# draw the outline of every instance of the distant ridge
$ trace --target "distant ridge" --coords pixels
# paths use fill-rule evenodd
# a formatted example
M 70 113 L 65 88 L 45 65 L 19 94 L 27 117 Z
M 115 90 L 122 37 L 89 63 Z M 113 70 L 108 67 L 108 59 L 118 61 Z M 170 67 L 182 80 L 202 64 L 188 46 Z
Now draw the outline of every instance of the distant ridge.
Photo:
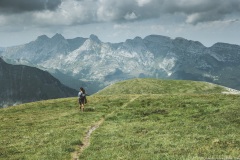
M 205 46 L 199 42 L 179 37 L 173 39 L 169 37 L 158 35 L 149 35 L 144 38 L 136 37 L 119 43 L 103 42 L 95 35 L 91 35 L 87 38 L 79 37 L 72 39 L 66 39 L 61 34 L 57 34 L 50 38 L 45 35 L 40 36 L 34 41 L 22 45 L 4 48 L 0 51 L 0 55 L 4 60 L 14 64 L 22 64 L 37 67 L 48 71 L 60 80 L 64 84 L 75 89 L 79 87 L 79 83 L 84 83 L 89 92 L 94 93 L 107 86 L 116 82 L 128 79 L 137 78 L 151 78 L 168 79 L 183 80 L 204 81 L 240 90 L 240 46 L 226 43 L 217 43 L 210 47 Z M 67 81 L 65 79 L 73 79 Z
M 36 68 L 22 65 L 12 65 L 8 64 L 0 57 L 0 86 L 1 90 L 0 91 L 0 108 L 5 107 L 16 104 L 35 101 L 42 100 L 50 99 L 67 97 L 76 96 L 77 92 L 76 90 L 67 87 L 63 85 L 55 78 L 47 72 Z

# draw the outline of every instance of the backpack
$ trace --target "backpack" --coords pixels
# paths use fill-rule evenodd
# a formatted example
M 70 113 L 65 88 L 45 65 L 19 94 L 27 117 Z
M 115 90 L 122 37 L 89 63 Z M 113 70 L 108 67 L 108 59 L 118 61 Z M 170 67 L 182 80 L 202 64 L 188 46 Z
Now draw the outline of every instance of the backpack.
M 86 105 L 87 101 L 86 94 L 82 93 L 80 96 L 81 99 L 84 99 Z

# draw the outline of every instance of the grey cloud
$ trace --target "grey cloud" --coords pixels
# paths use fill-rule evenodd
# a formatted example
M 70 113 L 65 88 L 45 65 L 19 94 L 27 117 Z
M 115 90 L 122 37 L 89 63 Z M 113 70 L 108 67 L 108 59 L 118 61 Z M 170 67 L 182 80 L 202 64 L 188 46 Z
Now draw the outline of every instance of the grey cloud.
M 182 0 L 186 2 L 186 3 L 176 5 L 174 9 L 172 10 L 175 10 L 175 13 L 178 12 L 184 13 L 187 16 L 186 21 L 187 23 L 196 24 L 203 22 L 217 21 L 222 20 L 228 16 L 233 15 L 237 18 L 240 13 L 240 0 L 227 0 L 229 1 L 223 0 L 210 0 L 212 1 L 207 0 L 203 0 L 196 2 L 192 2 L 189 0 Z
M 36 12 L 31 15 L 32 19 L 28 19 L 28 23 L 47 26 L 54 25 L 73 25 L 94 23 L 110 21 L 119 22 L 140 21 L 155 18 L 159 18 L 172 15 L 172 17 L 181 15 L 181 19 L 184 24 L 184 22 L 191 24 L 196 24 L 204 22 L 224 20 L 231 15 L 232 19 L 236 19 L 240 14 L 240 0 L 0 0 L 0 13 L 2 12 L 15 13 L 31 11 L 37 11 L 52 10 L 52 12 Z M 2 18 L 5 24 L 9 23 L 9 19 L 7 16 Z M 21 20 L 24 24 L 27 22 Z M 179 19 L 175 18 L 179 23 Z M 61 6 L 56 10 L 60 4 Z
M 106 19 L 118 21 L 131 20 L 141 20 L 153 18 L 157 18 L 167 14 L 176 14 L 180 13 L 186 16 L 186 23 L 198 24 L 196 23 L 212 21 L 221 20 L 226 16 L 230 14 L 240 13 L 240 0 L 131 0 L 133 1 L 125 0 L 118 1 L 106 0 L 102 0 L 99 6 L 103 8 L 98 14 L 100 19 Z M 136 15 L 136 18 L 132 19 L 123 19 L 128 15 L 132 14 Z
M 134 0 L 128 0 L 114 1 L 114 2 L 111 0 L 102 0 L 100 4 L 99 3 L 98 13 L 98 17 L 101 21 L 102 20 L 119 21 L 139 20 L 159 17 L 160 13 L 159 6 L 159 4 L 161 1 L 154 0 L 150 1 L 144 5 L 139 5 L 138 1 Z M 129 16 L 130 15 L 135 15 L 135 18 L 131 19 L 132 18 L 125 18 Z
M 9 14 L 14 13 L 18 13 L 32 11 L 50 10 L 54 10 L 61 4 L 61 0 L 1 0 L 0 3 L 0 13 L 4 13 Z

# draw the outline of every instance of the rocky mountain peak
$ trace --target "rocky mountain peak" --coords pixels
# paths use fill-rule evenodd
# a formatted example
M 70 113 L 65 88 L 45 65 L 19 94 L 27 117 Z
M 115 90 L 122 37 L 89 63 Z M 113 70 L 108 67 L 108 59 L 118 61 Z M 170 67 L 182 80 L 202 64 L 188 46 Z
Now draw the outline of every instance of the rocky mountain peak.
M 62 35 L 57 33 L 58 34 L 56 34 L 51 38 L 50 43 L 52 45 L 47 46 L 49 47 L 49 51 L 53 52 L 57 52 L 57 54 L 61 53 L 65 53 L 64 54 L 68 52 L 69 50 L 69 45 L 68 40 L 65 39 Z
M 65 40 L 65 38 L 60 34 L 58 33 L 56 34 L 50 39 L 55 40 L 59 40 L 57 41 Z
M 133 39 L 135 41 L 140 41 L 144 40 L 140 37 L 138 36 Z
M 225 48 L 231 48 L 240 49 L 240 46 L 238 45 L 231 44 L 219 42 L 217 43 L 216 43 L 212 46 L 209 48 L 220 48 L 218 49 Z
M 206 48 L 203 44 L 198 41 L 194 41 L 185 39 L 180 37 L 178 37 L 173 40 L 173 44 L 178 48 L 182 50 L 192 50 L 194 52 L 202 52 L 202 50 Z
M 156 35 L 148 35 L 150 36 L 146 36 L 144 39 L 144 41 L 152 42 L 159 43 L 166 42 L 170 42 L 171 40 L 171 38 L 166 36 Z
M 37 40 L 44 41 L 48 40 L 49 38 L 49 37 L 45 35 L 40 35 L 42 36 L 38 36 L 37 39 Z
M 91 34 L 89 38 L 91 40 L 95 42 L 100 43 L 101 42 L 97 36 L 93 34 Z
M 47 49 L 49 49 L 55 47 L 55 45 L 60 44 L 60 45 L 64 45 L 64 46 L 68 44 L 67 40 L 60 34 L 59 35 L 58 33 L 53 36 L 54 37 L 49 38 L 48 36 L 44 35 L 39 36 L 36 41 L 33 41 L 29 43 L 31 46 L 31 48 L 38 48 L 40 46 L 47 46 L 51 47 Z
M 57 33 L 51 38 L 54 39 L 65 39 L 61 34 Z
M 125 42 L 126 45 L 141 46 L 144 46 L 143 41 L 143 39 L 142 38 L 137 36 L 138 37 L 136 37 L 133 39 L 127 39 Z
M 238 89 L 239 85 L 239 79 L 240 75 L 237 68 L 235 72 L 232 72 L 234 66 L 239 66 L 240 58 L 240 46 L 228 44 L 218 43 L 211 47 L 206 47 L 199 42 L 185 39 L 180 37 L 173 39 L 169 37 L 158 35 L 152 35 L 146 36 L 143 40 L 140 36 L 133 39 L 129 39 L 124 42 L 114 44 L 101 42 L 96 35 L 91 34 L 89 38 L 64 39 L 61 34 L 57 34 L 45 42 L 37 43 L 33 42 L 35 45 L 27 45 L 9 48 L 0 54 L 5 58 L 14 59 L 21 59 L 26 60 L 38 66 L 44 67 L 49 70 L 53 69 L 57 69 L 61 72 L 79 80 L 90 81 L 97 81 L 106 85 L 119 80 L 135 77 L 149 77 L 166 78 L 179 79 L 204 80 L 217 83 Z M 233 78 L 228 82 L 231 73 Z M 119 68 L 122 72 L 114 72 Z M 51 39 L 60 39 L 60 41 L 54 41 Z M 41 38 L 47 38 L 45 35 Z

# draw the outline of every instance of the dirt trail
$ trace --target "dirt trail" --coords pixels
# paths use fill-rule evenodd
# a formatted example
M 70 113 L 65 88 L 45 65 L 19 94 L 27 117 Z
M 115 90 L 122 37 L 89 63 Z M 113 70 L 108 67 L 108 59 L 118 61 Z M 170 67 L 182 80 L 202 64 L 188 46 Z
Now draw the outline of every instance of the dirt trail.
M 87 133 L 84 138 L 83 143 L 84 144 L 77 146 L 80 148 L 78 149 L 74 152 L 71 154 L 72 160 L 79 160 L 79 157 L 84 150 L 85 149 L 90 145 L 90 139 L 92 132 L 96 130 L 104 121 L 106 119 L 102 118 L 94 124 L 87 132 Z M 137 99 L 140 96 L 137 96 L 133 98 L 128 102 L 123 105 L 122 108 L 126 107 L 127 105 Z M 115 113 L 115 111 L 112 112 L 105 117 L 107 117 Z
M 88 147 L 90 144 L 90 137 L 93 131 L 94 131 L 103 123 L 104 119 L 105 118 L 102 118 L 94 124 L 88 131 L 85 137 L 84 136 L 83 145 L 79 145 L 79 149 L 76 151 L 72 153 L 72 160 L 79 160 L 79 157 L 81 153 L 82 153 L 84 149 Z

